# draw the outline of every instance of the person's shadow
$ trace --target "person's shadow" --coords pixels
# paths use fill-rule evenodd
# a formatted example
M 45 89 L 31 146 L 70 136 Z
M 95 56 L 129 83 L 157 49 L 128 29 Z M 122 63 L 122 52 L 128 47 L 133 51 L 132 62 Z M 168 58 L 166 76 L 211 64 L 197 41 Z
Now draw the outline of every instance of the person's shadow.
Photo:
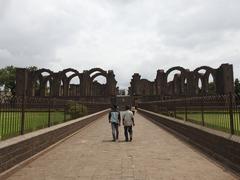
M 124 140 L 112 141 L 113 140 L 102 140 L 103 143 L 122 143 L 127 141 Z

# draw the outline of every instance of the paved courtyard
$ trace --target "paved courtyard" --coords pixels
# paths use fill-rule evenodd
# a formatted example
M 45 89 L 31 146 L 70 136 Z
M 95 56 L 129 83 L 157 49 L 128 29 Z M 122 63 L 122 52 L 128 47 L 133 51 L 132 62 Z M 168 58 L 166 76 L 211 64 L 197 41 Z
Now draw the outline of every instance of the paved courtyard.
M 111 129 L 106 116 L 93 123 L 88 127 L 83 129 L 78 133 L 41 156 L 9 177 L 8 180 L 96 180 L 161 180 L 159 179 L 182 180 L 206 179 L 215 180 L 225 180 L 238 179 L 226 170 L 200 153 L 149 121 L 137 113 L 135 119 L 134 136 L 132 142 L 124 142 L 123 127 L 120 127 L 120 142 L 111 142 Z

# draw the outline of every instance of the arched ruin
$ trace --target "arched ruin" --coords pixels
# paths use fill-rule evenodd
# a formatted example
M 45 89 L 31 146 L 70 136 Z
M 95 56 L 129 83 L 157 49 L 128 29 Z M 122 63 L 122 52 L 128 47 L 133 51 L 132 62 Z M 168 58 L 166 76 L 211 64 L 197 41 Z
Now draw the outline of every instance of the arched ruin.
M 91 97 L 95 96 L 106 97 L 116 96 L 116 86 L 117 82 L 114 75 L 113 71 L 109 70 L 110 71 L 105 71 L 100 68 L 95 68 L 81 72 L 71 68 L 65 69 L 58 72 L 54 72 L 48 69 L 40 69 L 36 71 L 31 71 L 27 69 L 23 68 L 17 68 L 16 81 L 16 95 L 21 95 L 25 94 L 27 96 L 33 96 L 44 97 L 48 96 L 55 97 L 73 98 L 80 97 Z M 98 76 L 102 76 L 106 79 L 106 83 L 102 84 L 95 81 Z M 79 79 L 79 82 L 72 84 L 71 81 L 75 78 Z
M 130 95 L 135 96 L 157 96 L 161 97 L 168 96 L 174 97 L 197 96 L 207 95 L 226 94 L 234 92 L 233 81 L 233 69 L 232 65 L 228 64 L 222 64 L 219 68 L 215 69 L 207 66 L 203 66 L 199 67 L 192 71 L 179 66 L 173 67 L 164 72 L 164 70 L 158 70 L 157 73 L 156 79 L 152 82 L 145 79 L 141 79 L 141 76 L 137 73 L 133 74 L 129 89 Z M 172 81 L 168 82 L 168 78 L 169 74 L 174 71 L 178 71 L 179 73 L 174 74 Z M 212 77 L 212 82 L 208 82 L 210 77 Z M 200 73 L 201 69 L 205 71 L 205 73 Z M 201 87 L 198 87 L 200 83 Z

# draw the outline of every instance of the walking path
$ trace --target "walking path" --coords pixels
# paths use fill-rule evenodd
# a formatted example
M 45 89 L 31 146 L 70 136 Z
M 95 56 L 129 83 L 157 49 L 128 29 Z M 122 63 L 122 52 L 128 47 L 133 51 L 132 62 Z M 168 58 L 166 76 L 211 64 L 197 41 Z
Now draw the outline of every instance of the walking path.
M 7 179 L 9 180 L 98 180 L 158 180 L 162 179 L 173 180 L 192 180 L 197 179 L 202 180 L 206 179 L 215 180 L 229 180 L 237 178 L 220 166 L 192 148 L 188 145 L 177 139 L 172 135 L 157 126 L 136 113 L 135 120 L 136 125 L 133 129 L 134 136 L 132 142 L 124 142 L 123 127 L 120 127 L 120 142 L 111 142 L 111 130 L 106 116 L 93 123 L 88 127 L 83 129 L 78 133 L 62 143 L 21 169 Z

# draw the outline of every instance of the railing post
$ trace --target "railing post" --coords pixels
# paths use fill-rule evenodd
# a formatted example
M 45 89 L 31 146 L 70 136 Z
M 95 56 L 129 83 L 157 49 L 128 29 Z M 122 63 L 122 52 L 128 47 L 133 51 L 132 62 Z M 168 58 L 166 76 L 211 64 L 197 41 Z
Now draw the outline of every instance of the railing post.
M 66 107 L 67 109 L 66 105 L 66 101 L 64 101 L 63 105 L 64 103 L 64 121 L 65 123 L 67 119 L 66 116 Z
M 51 125 L 51 100 L 49 96 L 48 101 L 48 127 L 52 126 Z
M 81 103 L 81 110 L 82 112 L 80 113 L 84 114 L 83 110 L 84 111 L 83 103 L 82 105 Z
M 185 121 L 187 121 L 188 116 L 187 115 L 188 111 L 187 102 L 187 97 L 185 95 Z
M 2 137 L 3 135 L 3 128 L 4 130 L 3 123 L 3 119 L 1 118 L 2 114 L 1 116 L 2 108 L 2 102 L 3 104 L 2 100 L 3 101 L 1 97 L 0 98 L 0 119 L 1 123 L 0 121 L 1 126 L 0 129 L 1 127 L 0 131 L 1 129 L 0 140 L 4 137 Z
M 233 134 L 234 134 L 234 129 L 233 114 L 233 97 L 232 93 L 229 93 L 229 109 L 230 123 L 230 133 Z
M 56 108 L 55 106 L 56 100 L 55 96 L 53 99 L 52 97 L 51 104 L 51 112 L 53 119 L 51 120 L 53 125 L 55 122 Z
M 201 112 L 202 122 L 202 126 L 205 126 L 204 115 L 204 98 L 205 97 L 201 96 Z
M 160 113 L 163 114 L 163 100 L 161 100 L 160 107 Z
M 24 129 L 25 115 L 25 102 L 26 104 L 25 99 L 25 95 L 22 96 L 21 112 L 21 124 L 20 129 L 21 127 L 20 132 L 20 134 L 23 135 L 24 133 Z
M 75 112 L 74 115 L 74 119 L 78 118 L 77 117 L 77 113 L 76 115 L 77 107 L 76 109 L 77 104 L 75 99 L 75 109 L 74 107 Z
M 178 117 L 177 116 L 177 107 L 176 106 L 177 102 L 175 100 L 174 107 L 174 118 Z

